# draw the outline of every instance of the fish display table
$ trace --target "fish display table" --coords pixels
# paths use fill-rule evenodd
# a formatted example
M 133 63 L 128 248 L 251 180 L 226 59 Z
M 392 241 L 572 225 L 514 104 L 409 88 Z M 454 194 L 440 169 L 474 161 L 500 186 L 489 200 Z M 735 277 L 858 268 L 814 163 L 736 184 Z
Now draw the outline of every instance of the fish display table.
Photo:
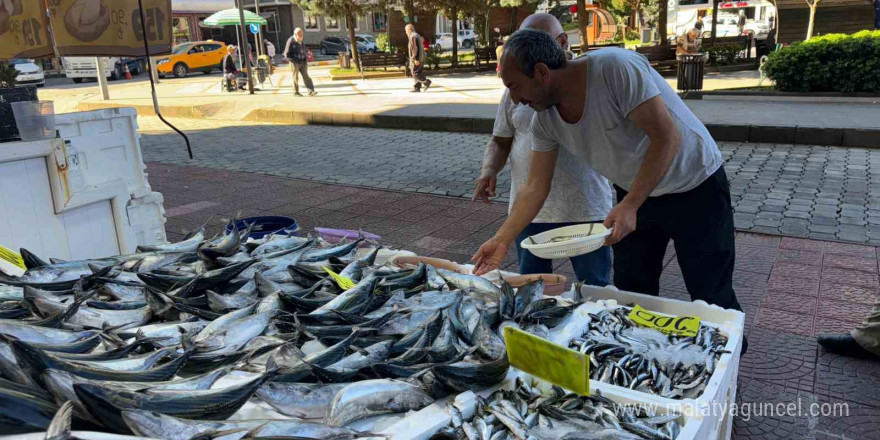
M 397 266 L 394 257 L 413 253 L 386 249 L 361 239 L 333 244 L 311 237 L 272 235 L 255 241 L 236 226 L 223 236 L 211 238 L 196 230 L 182 242 L 140 247 L 136 253 L 62 262 L 26 250 L 22 256 L 27 270 L 21 277 L 0 276 L 0 404 L 6 410 L 0 424 L 6 433 L 26 438 L 66 435 L 73 428 L 77 438 L 123 439 L 130 435 L 169 440 L 265 438 L 354 439 L 532 439 L 569 438 L 584 431 L 609 438 L 686 440 L 729 437 L 729 421 L 695 412 L 701 405 L 733 400 L 744 318 L 741 313 L 710 306 L 616 291 L 613 287 L 574 286 L 562 296 L 546 296 L 540 278 L 513 289 L 501 271 L 488 278 L 424 264 Z M 506 328 L 516 328 L 556 344 L 585 351 L 596 374 L 590 385 L 591 397 L 577 396 L 511 367 L 503 335 Z M 636 326 L 625 314 L 635 304 L 657 313 L 692 316 L 701 321 L 697 336 L 664 336 Z

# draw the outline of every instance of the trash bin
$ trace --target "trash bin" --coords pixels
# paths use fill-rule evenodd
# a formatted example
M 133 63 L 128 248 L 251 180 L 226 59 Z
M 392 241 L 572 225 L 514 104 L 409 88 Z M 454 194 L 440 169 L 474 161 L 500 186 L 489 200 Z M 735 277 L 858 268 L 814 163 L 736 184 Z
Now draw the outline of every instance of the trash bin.
M 678 75 L 677 88 L 680 91 L 697 91 L 701 90 L 703 86 L 704 66 L 704 58 L 703 54 L 690 54 L 686 55 L 678 55 L 677 74 Z
M 338 59 L 339 67 L 343 69 L 350 69 L 351 67 L 351 59 L 349 54 L 345 53 L 339 53 L 338 55 Z

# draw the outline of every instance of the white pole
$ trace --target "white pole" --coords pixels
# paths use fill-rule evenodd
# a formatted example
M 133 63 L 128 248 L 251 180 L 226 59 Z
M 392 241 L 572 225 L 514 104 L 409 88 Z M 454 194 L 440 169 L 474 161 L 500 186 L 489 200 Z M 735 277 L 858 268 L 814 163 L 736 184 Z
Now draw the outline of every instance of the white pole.
M 150 73 L 152 77 L 154 83 L 158 84 L 159 83 L 160 83 L 158 75 L 157 65 L 156 62 L 155 57 L 150 57 L 149 59 Z
M 105 101 L 110 99 L 108 86 L 107 79 L 103 66 L 102 59 L 99 57 L 95 57 L 97 78 L 102 95 L 103 99 Z
M 262 25 L 258 24 L 259 28 L 258 30 L 258 34 L 254 35 L 256 45 L 257 57 L 259 58 L 264 52 L 263 48 Z M 254 0 L 255 8 L 255 12 L 257 16 L 260 16 L 260 8 L 259 4 L 260 0 Z

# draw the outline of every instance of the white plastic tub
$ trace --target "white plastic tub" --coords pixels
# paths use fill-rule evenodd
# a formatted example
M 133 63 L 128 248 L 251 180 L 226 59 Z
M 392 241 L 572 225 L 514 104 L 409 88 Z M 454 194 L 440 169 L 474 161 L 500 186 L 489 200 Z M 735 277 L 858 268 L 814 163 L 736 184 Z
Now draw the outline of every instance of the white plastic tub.
M 722 354 L 717 363 L 715 370 L 702 395 L 695 399 L 670 399 L 597 381 L 590 381 L 591 389 L 598 389 L 607 394 L 611 394 L 641 402 L 651 402 L 672 408 L 679 408 L 699 423 L 696 439 L 728 439 L 732 432 L 732 417 L 725 417 L 735 403 L 736 389 L 745 318 L 742 312 L 722 308 L 699 301 L 689 302 L 622 291 L 612 287 L 583 286 L 580 291 L 581 297 L 589 301 L 576 310 L 566 326 L 550 331 L 554 343 L 567 346 L 572 337 L 580 336 L 589 323 L 587 314 L 609 308 L 637 304 L 648 310 L 678 316 L 698 316 L 703 324 L 718 328 L 729 339 L 725 349 L 731 353 Z

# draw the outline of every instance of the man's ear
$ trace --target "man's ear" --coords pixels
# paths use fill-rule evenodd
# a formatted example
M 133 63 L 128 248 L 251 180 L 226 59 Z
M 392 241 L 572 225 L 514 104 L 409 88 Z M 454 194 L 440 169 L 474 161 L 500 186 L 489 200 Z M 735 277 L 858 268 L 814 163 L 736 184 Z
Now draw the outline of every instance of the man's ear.
M 534 68 L 534 73 L 533 77 L 543 83 L 547 83 L 549 81 L 550 71 L 549 67 L 543 63 L 537 63 Z

